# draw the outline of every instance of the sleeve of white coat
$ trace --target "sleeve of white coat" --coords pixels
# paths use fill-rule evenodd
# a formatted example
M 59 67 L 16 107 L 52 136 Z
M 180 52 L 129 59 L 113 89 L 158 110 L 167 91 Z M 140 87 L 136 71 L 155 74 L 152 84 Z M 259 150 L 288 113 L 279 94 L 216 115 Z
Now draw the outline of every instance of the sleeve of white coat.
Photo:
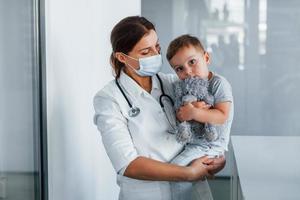
M 111 161 L 113 166 L 117 173 L 122 169 L 126 168 L 129 164 L 133 160 L 138 157 L 138 155 L 131 138 L 127 125 L 127 121 L 124 117 L 121 112 L 118 104 L 111 97 L 103 95 L 102 96 L 98 94 L 94 98 L 94 107 L 95 111 L 94 122 L 97 126 L 102 136 L 102 141 L 106 150 L 107 154 Z

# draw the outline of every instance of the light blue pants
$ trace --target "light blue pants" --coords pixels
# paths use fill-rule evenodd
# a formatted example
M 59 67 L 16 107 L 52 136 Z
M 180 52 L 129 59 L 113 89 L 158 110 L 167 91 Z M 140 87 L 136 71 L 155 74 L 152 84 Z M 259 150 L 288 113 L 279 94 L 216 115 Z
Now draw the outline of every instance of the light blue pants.
M 171 190 L 172 200 L 213 200 L 213 199 L 210 188 L 206 179 L 202 181 L 192 182 L 171 182 Z M 171 161 L 171 163 L 176 164 L 182 166 L 186 166 L 192 161 L 195 159 L 199 158 L 206 155 L 214 157 L 219 155 L 223 153 L 210 149 L 204 146 L 196 145 L 192 144 L 188 144 L 182 152 Z

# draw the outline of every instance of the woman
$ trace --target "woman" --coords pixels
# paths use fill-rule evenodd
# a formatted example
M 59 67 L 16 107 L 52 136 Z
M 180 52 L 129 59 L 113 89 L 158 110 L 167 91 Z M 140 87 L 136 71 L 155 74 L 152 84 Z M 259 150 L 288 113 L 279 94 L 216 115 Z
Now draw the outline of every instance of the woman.
M 223 168 L 225 164 L 225 159 L 221 158 L 217 159 L 201 158 L 194 160 L 189 166 L 185 167 L 175 165 L 168 163 L 183 149 L 182 145 L 176 142 L 175 136 L 167 131 L 171 129 L 170 116 L 167 116 L 159 102 L 160 96 L 164 93 L 173 97 L 172 83 L 176 80 L 176 75 L 167 75 L 160 73 L 156 75 L 160 70 L 162 62 L 160 51 L 160 47 L 154 25 L 143 17 L 133 16 L 121 20 L 113 29 L 111 33 L 112 54 L 110 59 L 115 75 L 115 79 L 109 83 L 97 93 L 94 99 L 95 116 L 94 121 L 102 135 L 102 140 L 108 155 L 117 173 L 117 182 L 120 187 L 119 199 L 126 200 L 140 200 L 145 199 L 154 200 L 170 200 L 171 198 L 169 181 L 194 181 L 209 177 Z

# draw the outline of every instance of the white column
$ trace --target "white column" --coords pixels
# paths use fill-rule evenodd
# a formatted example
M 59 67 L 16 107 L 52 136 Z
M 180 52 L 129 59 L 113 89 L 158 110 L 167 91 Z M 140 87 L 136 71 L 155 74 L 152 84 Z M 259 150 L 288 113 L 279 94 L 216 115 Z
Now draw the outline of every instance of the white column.
M 95 199 L 115 200 L 118 196 L 115 173 L 103 147 L 100 134 L 93 123 L 93 116 L 94 112 L 92 104 L 93 97 L 97 91 L 113 78 L 109 61 L 109 56 L 111 52 L 110 41 L 110 31 L 119 20 L 127 16 L 140 14 L 140 0 L 123 1 L 119 0 L 46 0 L 46 50 L 47 80 L 48 144 L 49 190 L 50 200 L 70 200 Z

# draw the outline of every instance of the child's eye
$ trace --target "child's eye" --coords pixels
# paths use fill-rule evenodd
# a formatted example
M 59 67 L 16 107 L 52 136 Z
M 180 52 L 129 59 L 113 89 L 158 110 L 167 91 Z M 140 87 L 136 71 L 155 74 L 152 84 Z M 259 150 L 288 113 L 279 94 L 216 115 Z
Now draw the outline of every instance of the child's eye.
M 193 58 L 194 59 L 192 59 L 187 63 L 190 65 L 195 65 L 197 62 L 197 60 Z
M 180 67 L 175 67 L 175 72 L 177 73 L 178 72 L 182 72 L 183 71 L 183 67 L 179 66 Z

